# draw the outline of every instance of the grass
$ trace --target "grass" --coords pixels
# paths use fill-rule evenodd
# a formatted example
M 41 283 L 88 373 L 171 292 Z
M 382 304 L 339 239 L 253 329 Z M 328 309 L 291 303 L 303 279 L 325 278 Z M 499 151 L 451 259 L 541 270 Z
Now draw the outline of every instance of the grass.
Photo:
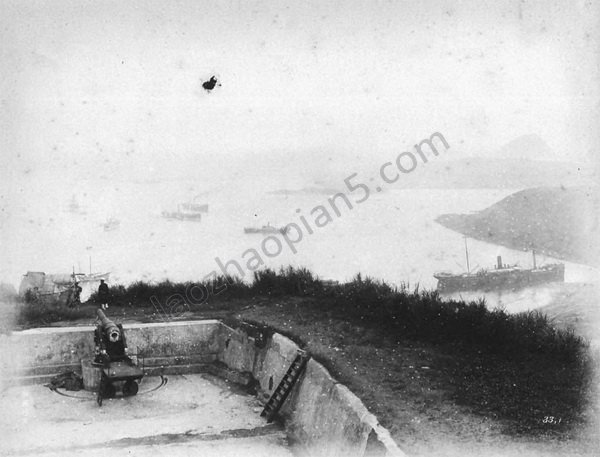
M 56 306 L 40 303 L 24 302 L 18 305 L 18 311 L 16 321 L 17 326 L 32 326 L 30 325 L 43 326 L 55 322 L 76 320 L 88 316 L 89 312 L 86 310 L 78 308 L 69 308 L 62 306 Z
M 324 284 L 307 269 L 288 267 L 277 272 L 269 269 L 255 273 L 253 282 L 249 284 L 232 277 L 220 277 L 205 283 L 175 283 L 168 281 L 157 283 L 136 282 L 128 286 L 114 286 L 110 289 L 113 305 L 146 309 L 158 303 L 168 311 L 184 305 L 191 311 L 227 310 L 233 312 L 247 308 L 249 303 L 261 303 L 269 311 L 270 321 L 265 322 L 260 316 L 243 324 L 231 322 L 236 328 L 246 324 L 245 330 L 263 332 L 270 327 L 305 346 L 313 328 L 319 323 L 336 322 L 336 345 L 349 351 L 346 356 L 360 359 L 368 348 L 390 352 L 390 348 L 420 346 L 427 352 L 436 353 L 436 374 L 457 404 L 466 406 L 483 415 L 505 421 L 509 433 L 532 435 L 559 433 L 568 434 L 584 422 L 592 378 L 592 368 L 588 343 L 573 332 L 557 328 L 545 315 L 534 311 L 510 315 L 502 310 L 488 310 L 483 301 L 470 302 L 442 300 L 437 292 L 404 286 L 397 288 L 380 281 L 358 275 L 352 281 L 342 284 Z M 362 398 L 368 398 L 372 395 L 352 372 L 339 369 L 341 358 L 327 346 L 307 345 L 320 361 Z M 81 310 L 36 308 L 23 306 L 18 322 L 70 320 L 80 317 Z M 280 307 L 292 297 L 301 302 L 297 312 Z M 542 419 L 548 415 L 561 419 L 561 427 L 550 428 Z M 373 402 L 375 414 L 385 414 L 386 407 Z M 407 378 L 392 389 L 401 389 L 401 384 L 414 382 Z M 393 380 L 406 370 L 398 368 Z M 435 375 L 425 372 L 422 379 Z M 366 360 L 365 377 L 370 361 Z

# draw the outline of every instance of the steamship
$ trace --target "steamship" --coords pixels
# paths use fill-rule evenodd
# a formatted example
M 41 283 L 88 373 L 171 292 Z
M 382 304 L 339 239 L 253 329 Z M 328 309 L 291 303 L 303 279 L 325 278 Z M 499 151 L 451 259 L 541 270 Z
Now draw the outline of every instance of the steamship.
M 540 284 L 555 282 L 564 282 L 564 274 L 565 266 L 561 263 L 543 265 L 538 267 L 536 263 L 535 251 L 532 251 L 533 257 L 533 268 L 526 269 L 513 265 L 503 264 L 501 256 L 497 256 L 497 263 L 494 269 L 487 270 L 483 269 L 476 272 L 470 272 L 467 247 L 465 238 L 465 250 L 467 258 L 467 273 L 455 274 L 443 272 L 435 273 L 434 277 L 438 280 L 437 290 L 441 292 L 471 291 L 478 290 L 486 291 L 495 290 L 514 290 Z
M 162 216 L 169 219 L 173 219 L 189 221 L 195 221 L 200 222 L 204 214 L 208 213 L 208 209 L 209 205 L 204 203 L 198 203 L 197 200 L 200 195 L 197 195 L 192 201 L 180 204 L 177 205 L 177 211 L 163 211 Z
M 249 234 L 269 233 L 273 233 L 277 234 L 280 233 L 285 235 L 290 228 L 286 226 L 282 227 L 277 227 L 273 226 L 269 223 L 259 228 L 257 227 L 244 227 L 244 233 Z

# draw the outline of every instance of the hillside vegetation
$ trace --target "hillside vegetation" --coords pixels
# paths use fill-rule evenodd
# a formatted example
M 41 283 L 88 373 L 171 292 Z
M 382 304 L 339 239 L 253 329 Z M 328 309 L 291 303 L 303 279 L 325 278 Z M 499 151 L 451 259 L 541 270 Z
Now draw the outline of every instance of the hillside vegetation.
M 562 259 L 594 266 L 600 266 L 600 242 L 598 244 L 600 203 L 598 189 L 593 187 L 561 188 L 542 187 L 523 190 L 515 193 L 487 208 L 474 214 L 444 214 L 435 219 L 442 225 L 472 238 L 520 250 L 535 250 L 546 255 Z
M 195 318 L 249 319 L 281 332 L 300 342 L 305 341 L 310 352 L 362 398 L 384 424 L 402 436 L 410 429 L 412 436 L 421 436 L 420 428 L 415 428 L 415 417 L 448 427 L 448 433 L 455 433 L 456 417 L 457 406 L 472 412 L 512 435 L 572 437 L 586 422 L 592 374 L 588 343 L 572 331 L 557 328 L 540 312 L 509 314 L 501 310 L 488 310 L 483 302 L 443 301 L 435 291 L 391 287 L 383 282 L 358 276 L 352 281 L 342 284 L 323 283 L 307 270 L 290 268 L 278 272 L 266 269 L 256 273 L 252 285 L 231 278 L 220 278 L 214 283 L 135 283 L 126 287 L 111 287 L 112 303 L 108 313 L 116 318 L 150 321 Z M 18 321 L 22 327 L 72 319 L 95 315 L 93 303 L 76 310 L 45 310 L 24 305 Z M 194 286 L 222 292 L 201 303 L 191 303 L 185 294 Z M 559 417 L 561 422 L 549 424 L 546 417 Z

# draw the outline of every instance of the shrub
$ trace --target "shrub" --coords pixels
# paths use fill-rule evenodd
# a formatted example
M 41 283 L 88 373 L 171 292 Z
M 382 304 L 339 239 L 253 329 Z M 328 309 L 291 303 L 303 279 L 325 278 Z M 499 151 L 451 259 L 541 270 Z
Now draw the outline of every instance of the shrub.
M 253 282 L 251 289 L 254 293 L 262 295 L 275 296 L 289 295 L 302 296 L 316 295 L 323 290 L 322 283 L 317 279 L 313 275 L 307 268 L 295 268 L 290 266 L 286 268 L 282 268 L 277 272 L 271 269 L 258 270 L 254 272 Z

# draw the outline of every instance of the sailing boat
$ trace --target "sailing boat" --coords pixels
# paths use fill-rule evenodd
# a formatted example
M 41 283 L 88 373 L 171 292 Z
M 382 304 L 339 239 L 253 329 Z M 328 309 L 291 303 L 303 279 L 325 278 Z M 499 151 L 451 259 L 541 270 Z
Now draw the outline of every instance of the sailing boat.
M 75 273 L 74 268 L 72 273 L 52 274 L 36 271 L 28 271 L 23 277 L 19 289 L 19 296 L 24 297 L 29 296 L 43 304 L 60 304 L 67 305 L 72 304 L 71 300 L 76 296 L 78 300 L 87 301 L 90 297 L 97 289 L 101 279 L 108 281 L 111 272 L 101 273 Z
M 72 198 L 70 201 L 68 206 L 68 210 L 70 213 L 77 214 L 85 214 L 85 212 L 81 206 L 78 202 L 76 197 L 74 194 Z
M 120 226 L 120 220 L 113 217 L 110 217 L 107 221 L 102 224 L 104 231 L 110 231 L 118 229 Z
M 191 202 L 187 202 L 189 203 L 185 203 L 181 204 L 181 206 L 182 210 L 186 211 L 201 212 L 207 213 L 208 211 L 208 204 L 203 204 Z
M 539 284 L 554 282 L 564 282 L 564 273 L 565 267 L 563 263 L 549 264 L 538 267 L 536 262 L 535 251 L 532 251 L 533 259 L 533 269 L 523 269 L 515 265 L 503 264 L 501 256 L 497 256 L 497 261 L 494 269 L 482 269 L 473 273 L 470 270 L 467 241 L 465 236 L 465 249 L 467 272 L 460 274 L 454 274 L 446 272 L 439 272 L 432 275 L 438 280 L 437 289 L 441 292 L 450 292 L 476 290 L 513 290 Z
M 203 203 L 199 203 L 196 201 L 199 196 L 196 196 L 192 201 L 184 203 L 177 205 L 177 210 L 169 212 L 164 210 L 162 214 L 164 218 L 168 218 L 182 220 L 201 221 L 202 215 L 208 212 L 208 204 Z
M 182 205 L 178 205 L 176 211 L 163 211 L 162 216 L 169 219 L 186 220 L 199 222 L 202 218 L 202 212 L 185 210 L 182 207 Z

